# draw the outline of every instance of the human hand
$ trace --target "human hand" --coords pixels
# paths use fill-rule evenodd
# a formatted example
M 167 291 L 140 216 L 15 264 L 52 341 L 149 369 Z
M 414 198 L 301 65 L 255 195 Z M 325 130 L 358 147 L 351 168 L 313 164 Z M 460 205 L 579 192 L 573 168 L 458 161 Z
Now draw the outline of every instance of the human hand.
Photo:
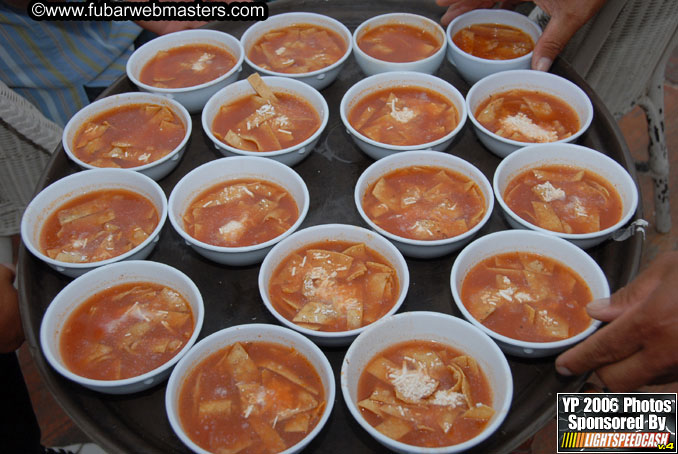
M 169 20 L 167 21 L 134 21 L 141 27 L 158 35 L 163 35 L 179 31 L 198 28 L 209 23 L 205 21 L 187 21 Z M 250 2 L 253 0 L 205 0 L 208 1 L 223 1 L 226 3 L 231 3 L 235 1 Z M 186 1 L 188 0 L 159 0 L 162 1 L 171 2 Z
M 8 353 L 13 351 L 20 347 L 24 339 L 24 335 L 19 310 L 17 292 L 13 285 L 15 274 L 14 266 L 10 265 L 0 264 L 0 353 Z
M 448 6 L 447 10 L 441 18 L 441 22 L 445 27 L 456 17 L 467 12 L 475 9 L 488 8 L 492 8 L 495 4 L 499 4 L 503 8 L 511 8 L 517 4 L 527 0 L 512 0 L 506 1 L 484 0 L 436 0 L 436 4 L 443 7 Z
M 609 300 L 599 300 L 588 305 L 587 310 L 592 317 L 609 323 L 582 342 L 560 355 L 556 360 L 556 370 L 563 375 L 582 374 L 588 371 L 594 371 L 610 390 L 617 392 L 632 391 L 643 385 L 667 383 L 678 379 L 678 353 L 676 349 L 678 342 L 678 305 L 676 298 L 678 287 L 678 250 L 660 256 L 643 272 L 627 286 L 614 293 Z
M 551 18 L 541 36 L 535 44 L 531 65 L 533 70 L 548 71 L 557 55 L 561 52 L 576 31 L 584 25 L 602 7 L 606 0 L 534 0 L 534 3 L 547 13 Z M 473 9 L 491 7 L 497 3 L 503 8 L 512 7 L 524 0 L 515 0 L 500 2 L 489 0 L 435 0 L 439 6 L 448 6 L 448 9 L 441 19 L 441 24 L 446 25 L 457 16 Z

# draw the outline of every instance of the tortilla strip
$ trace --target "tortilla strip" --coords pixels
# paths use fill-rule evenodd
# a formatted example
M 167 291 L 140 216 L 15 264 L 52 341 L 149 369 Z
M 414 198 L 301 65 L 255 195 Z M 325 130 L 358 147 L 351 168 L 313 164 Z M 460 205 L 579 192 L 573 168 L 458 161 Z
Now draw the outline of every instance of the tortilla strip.
M 479 405 L 481 406 L 474 406 L 468 410 L 463 414 L 463 418 L 467 418 L 481 420 L 488 420 L 494 415 L 495 411 L 490 407 L 484 404 Z
M 229 353 L 217 363 L 217 367 L 221 367 L 223 360 L 228 368 L 233 377 L 236 382 L 260 382 L 260 373 L 256 366 L 240 343 L 236 343 L 231 349 Z
M 538 226 L 551 231 L 562 232 L 563 228 L 560 220 L 550 204 L 533 201 L 531 203 L 536 217 Z
M 412 430 L 411 426 L 406 422 L 394 417 L 390 417 L 376 427 L 375 427 L 378 431 L 382 433 L 388 437 L 396 440 L 400 439 Z
M 399 369 L 399 368 L 396 364 L 384 357 L 381 357 L 373 361 L 372 361 L 366 369 L 366 371 L 382 381 L 391 385 L 391 383 L 388 376 L 391 371 Z
M 305 433 L 308 431 L 311 417 L 310 413 L 302 413 L 295 416 L 288 421 L 284 426 L 284 432 L 294 432 Z
M 308 384 L 301 379 L 292 371 L 286 367 L 282 365 L 275 362 L 268 360 L 259 363 L 258 366 L 276 373 L 283 377 L 308 391 L 317 396 L 320 392 L 312 386 Z
M 293 323 L 303 323 L 325 325 L 330 324 L 336 320 L 339 316 L 339 314 L 332 305 L 327 304 L 320 302 L 313 302 L 313 301 L 304 305 L 294 318 Z
M 237 454 L 242 451 L 250 447 L 253 443 L 252 439 L 247 438 L 243 438 L 231 443 L 230 443 L 228 447 L 220 447 L 216 449 L 215 454 Z
M 467 378 L 465 374 L 459 365 L 453 363 L 448 366 L 448 368 L 452 373 L 455 377 L 457 381 L 455 385 L 451 389 L 455 392 L 461 392 L 465 397 L 467 405 L 470 409 L 473 405 L 473 401 L 471 393 L 471 388 Z
M 224 138 L 226 144 L 239 149 L 246 149 L 246 145 L 240 136 L 229 129 L 229 130 Z
M 225 399 L 220 400 L 215 400 L 203 401 L 199 403 L 199 417 L 208 417 L 212 418 L 218 415 L 229 415 L 232 410 L 232 404 L 231 400 Z
M 277 103 L 278 99 L 270 88 L 265 83 L 258 73 L 254 73 L 247 78 L 247 79 L 250 84 L 257 94 L 271 103 Z
M 258 418 L 254 418 L 249 421 L 251 426 L 260 438 L 266 447 L 268 452 L 280 452 L 286 449 L 285 443 L 275 430 L 269 425 L 265 423 Z

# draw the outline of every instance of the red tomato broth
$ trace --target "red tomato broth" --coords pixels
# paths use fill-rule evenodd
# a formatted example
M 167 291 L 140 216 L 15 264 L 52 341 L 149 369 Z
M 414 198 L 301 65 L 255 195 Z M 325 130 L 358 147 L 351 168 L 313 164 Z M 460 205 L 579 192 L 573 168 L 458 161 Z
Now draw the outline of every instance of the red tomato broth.
M 179 393 L 178 412 L 182 428 L 195 443 L 211 452 L 217 452 L 221 449 L 230 449 L 242 454 L 254 454 L 279 452 L 301 441 L 318 423 L 326 405 L 324 389 L 319 374 L 308 360 L 295 349 L 274 343 L 260 341 L 239 343 L 224 348 L 210 355 L 192 368 L 183 382 Z
M 356 329 L 374 322 L 386 314 L 396 303 L 399 293 L 399 283 L 396 271 L 386 259 L 361 243 L 328 240 L 304 246 L 287 257 L 276 267 L 269 281 L 268 292 L 271 303 L 278 313 L 297 325 L 312 330 L 334 332 Z
M 438 447 L 459 444 L 472 438 L 481 433 L 494 413 L 492 408 L 493 392 L 484 373 L 475 360 L 449 345 L 427 340 L 412 340 L 393 345 L 373 357 L 361 374 L 358 384 L 358 408 L 365 420 L 386 436 L 407 444 L 426 447 Z M 466 378 L 468 398 L 460 388 L 463 381 L 453 370 L 460 370 Z M 399 377 L 407 376 L 409 380 L 400 381 Z M 408 385 L 418 384 L 414 389 L 408 389 Z M 403 367 L 408 373 L 403 375 Z
M 82 161 L 96 167 L 132 168 L 148 164 L 167 155 L 180 145 L 186 134 L 186 127 L 176 114 L 169 107 L 152 104 L 130 104 L 111 109 L 92 117 L 79 128 L 73 139 L 73 154 Z
M 438 51 L 442 44 L 434 35 L 421 28 L 410 25 L 393 23 L 376 26 L 365 31 L 357 40 L 358 46 L 365 53 L 374 58 L 385 61 L 397 63 L 411 62 L 425 59 Z
M 280 186 L 270 182 L 256 179 L 237 179 L 216 185 L 206 190 L 193 200 L 183 216 L 184 226 L 188 234 L 205 243 L 219 246 L 238 247 L 263 243 L 280 235 L 289 229 L 299 217 L 299 211 L 296 202 L 289 192 Z
M 312 136 L 320 126 L 321 120 L 317 111 L 305 100 L 289 93 L 275 92 L 277 100 L 274 104 L 256 95 L 246 96 L 222 106 L 212 122 L 212 132 L 221 141 L 236 148 L 251 151 L 273 151 L 295 146 Z M 229 134 L 235 134 L 238 139 L 229 140 Z
M 364 194 L 362 204 L 365 212 L 375 224 L 389 232 L 402 237 L 419 240 L 438 240 L 459 235 L 467 231 L 479 223 L 485 213 L 485 199 L 478 185 L 471 179 L 460 173 L 439 167 L 427 166 L 411 166 L 387 173 L 372 184 Z
M 260 67 L 271 71 L 294 74 L 316 71 L 334 64 L 345 54 L 348 46 L 344 39 L 336 32 L 328 28 L 312 24 L 294 24 L 289 26 L 269 31 L 256 41 L 249 52 L 248 57 L 253 63 Z
M 59 339 L 61 356 L 66 367 L 75 374 L 96 380 L 117 380 L 138 376 L 157 368 L 171 359 L 184 347 L 192 335 L 195 324 L 190 305 L 177 291 L 163 285 L 147 282 L 135 282 L 117 285 L 95 294 L 78 307 L 67 319 Z
M 233 68 L 236 62 L 235 56 L 230 52 L 220 46 L 204 43 L 196 43 L 176 47 L 160 51 L 150 60 L 145 64 L 140 73 L 139 79 L 142 83 L 159 88 L 181 88 L 199 85 L 209 82 L 225 74 Z
M 513 252 L 498 255 L 485 259 L 472 268 L 465 277 L 461 287 L 461 298 L 464 305 L 474 317 L 485 326 L 495 332 L 514 339 L 531 342 L 552 342 L 572 337 L 589 327 L 591 320 L 584 307 L 593 299 L 591 291 L 582 277 L 569 267 L 551 258 L 533 253 Z
M 445 136 L 455 129 L 459 122 L 459 114 L 451 101 L 444 96 L 431 90 L 420 87 L 411 86 L 409 87 L 394 87 L 374 92 L 360 99 L 348 113 L 348 122 L 360 133 L 375 141 L 397 146 L 418 145 L 435 141 Z
M 503 24 L 489 23 L 482 24 L 473 24 L 458 31 L 452 38 L 453 42 L 464 52 L 480 58 L 492 60 L 507 60 L 517 58 L 530 53 L 534 48 L 534 42 L 530 35 L 515 27 Z
M 492 132 L 505 138 L 528 143 L 539 143 L 552 142 L 564 139 L 576 133 L 580 127 L 580 121 L 578 115 L 568 103 L 554 95 L 539 91 L 519 89 L 515 89 L 504 92 L 493 94 L 479 104 L 475 112 L 475 116 L 479 123 Z
M 56 260 L 73 263 L 95 262 L 116 257 L 134 248 L 147 239 L 159 224 L 159 214 L 152 202 L 139 194 L 127 190 L 115 189 L 107 189 L 87 193 L 73 198 L 61 205 L 49 215 L 42 228 L 40 235 L 40 248 L 43 253 Z
M 578 234 L 591 233 L 603 230 L 615 224 L 621 219 L 623 207 L 620 195 L 613 185 L 601 176 L 582 168 L 571 166 L 551 165 L 534 168 L 524 172 L 512 179 L 506 187 L 503 197 L 509 208 L 523 219 L 542 228 L 556 232 Z

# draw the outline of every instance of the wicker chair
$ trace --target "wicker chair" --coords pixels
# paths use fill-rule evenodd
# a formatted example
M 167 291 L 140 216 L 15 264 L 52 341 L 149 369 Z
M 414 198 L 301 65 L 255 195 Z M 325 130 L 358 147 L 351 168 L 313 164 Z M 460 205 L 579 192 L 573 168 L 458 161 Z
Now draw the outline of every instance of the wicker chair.
M 10 236 L 19 232 L 21 217 L 26 206 L 33 196 L 39 179 L 53 152 L 60 142 L 62 133 L 62 128 L 46 118 L 28 101 L 0 81 L 0 236 Z
M 609 0 L 594 18 L 581 28 L 568 44 L 562 55 L 600 96 L 611 113 L 618 119 L 638 104 L 646 113 L 650 141 L 648 163 L 641 164 L 639 168 L 648 167 L 654 181 L 655 216 L 656 230 L 667 233 L 671 227 L 668 181 L 669 177 L 668 153 L 664 132 L 664 81 L 666 64 L 671 53 L 678 42 L 678 2 L 673 0 Z M 549 19 L 541 9 L 535 8 L 529 16 L 544 26 Z

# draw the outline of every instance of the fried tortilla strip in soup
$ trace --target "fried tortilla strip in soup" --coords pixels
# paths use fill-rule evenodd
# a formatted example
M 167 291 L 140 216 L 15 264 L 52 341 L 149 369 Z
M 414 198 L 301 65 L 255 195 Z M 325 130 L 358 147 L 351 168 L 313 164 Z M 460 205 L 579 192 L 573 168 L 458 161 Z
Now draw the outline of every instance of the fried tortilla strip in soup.
M 179 117 L 168 106 L 146 103 L 148 104 L 133 104 L 116 107 L 89 118 L 76 132 L 73 141 L 73 154 L 82 161 L 96 167 L 128 168 L 142 166 L 159 160 L 177 148 L 186 134 L 186 127 Z
M 358 408 L 367 422 L 389 438 L 411 445 L 425 447 L 442 447 L 458 444 L 474 437 L 482 431 L 494 414 L 492 406 L 492 391 L 484 374 L 474 359 L 451 347 L 437 342 L 422 340 L 413 340 L 393 345 L 372 358 L 359 378 L 358 387 Z
M 94 295 L 78 307 L 67 320 L 60 338 L 60 351 L 66 367 L 75 374 L 96 380 L 118 380 L 137 376 L 153 370 L 170 360 L 184 347 L 192 335 L 195 322 L 189 303 L 175 290 L 159 284 L 144 282 L 137 282 L 118 285 Z
M 222 106 L 212 122 L 212 133 L 221 141 L 235 148 L 243 150 L 264 152 L 284 149 L 295 146 L 312 136 L 321 125 L 320 115 L 307 101 L 296 95 L 284 91 L 274 92 L 256 72 L 247 79 L 257 94 L 242 97 Z
M 583 331 L 590 325 L 591 319 L 584 308 L 592 299 L 592 294 L 586 282 L 574 270 L 555 260 L 538 254 L 523 252 L 513 252 L 494 256 L 482 261 L 471 269 L 463 280 L 461 291 L 461 298 L 464 305 L 475 318 L 491 330 L 511 338 L 531 342 L 549 342 L 565 339 Z
M 356 329 L 371 323 L 382 317 L 394 306 L 399 294 L 399 284 L 395 269 L 384 258 L 361 243 L 355 244 L 339 241 L 328 241 L 320 243 L 310 244 L 291 254 L 281 262 L 275 270 L 269 283 L 269 297 L 274 307 L 281 315 L 294 323 L 309 329 L 321 331 L 343 331 Z
M 586 169 L 572 166 L 553 165 L 535 168 L 524 172 L 511 180 L 507 186 L 503 196 L 510 209 L 520 217 L 539 227 L 556 232 L 578 234 L 598 232 L 614 225 L 621 219 L 623 207 L 620 195 L 611 183 L 601 176 Z
M 141 195 L 130 191 L 118 189 L 98 190 L 77 197 L 65 203 L 49 215 L 42 228 L 40 238 L 41 251 L 51 258 L 62 262 L 79 263 L 95 262 L 116 257 L 137 247 L 151 235 L 159 223 L 159 214 L 152 202 Z
M 199 446 L 213 453 L 230 452 L 244 454 L 275 453 L 280 452 L 299 442 L 318 424 L 326 405 L 323 385 L 318 373 L 308 360 L 295 349 L 279 344 L 258 341 L 237 343 L 217 351 L 201 361 L 189 372 L 179 393 L 179 418 L 186 433 Z
M 453 131 L 457 127 L 459 120 L 459 114 L 451 101 L 444 96 L 432 90 L 413 86 L 394 87 L 369 94 L 358 101 L 348 114 L 348 121 L 358 132 L 377 142 L 400 146 L 409 145 L 418 145 L 431 142 L 441 138 Z
M 417 240 L 436 240 L 454 237 L 463 233 L 477 225 L 486 213 L 486 204 L 485 199 L 477 183 L 460 173 L 439 167 L 413 166 L 395 170 L 384 175 L 368 188 L 363 197 L 362 206 L 368 217 L 380 227 L 394 235 Z
M 313 24 L 293 24 L 287 27 L 272 30 L 264 34 L 252 47 L 248 56 L 253 63 L 267 70 L 284 73 L 296 74 L 316 71 L 331 65 L 338 61 L 346 52 L 347 44 L 339 34 L 330 29 Z

